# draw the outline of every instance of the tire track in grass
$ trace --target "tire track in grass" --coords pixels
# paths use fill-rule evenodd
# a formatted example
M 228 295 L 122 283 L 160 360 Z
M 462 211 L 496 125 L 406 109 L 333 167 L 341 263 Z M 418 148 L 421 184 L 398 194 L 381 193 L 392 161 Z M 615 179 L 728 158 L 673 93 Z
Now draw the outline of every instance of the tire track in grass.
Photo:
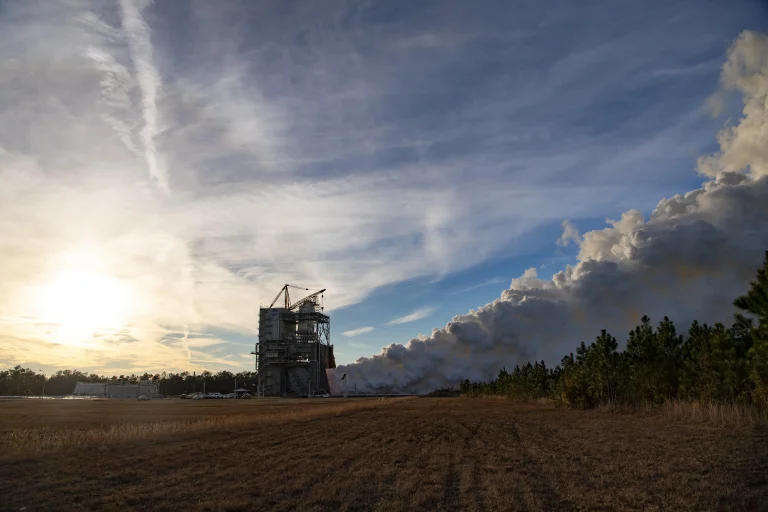
M 339 496 L 351 509 L 370 510 L 398 510 L 411 505 L 408 497 L 428 499 L 430 495 L 418 497 L 420 474 L 430 460 L 429 446 L 417 442 L 416 435 L 430 426 L 429 415 L 436 409 L 437 403 L 427 410 L 418 409 L 405 420 L 392 414 L 395 410 L 402 415 L 403 409 L 409 409 L 408 404 L 397 404 L 396 409 L 371 411 L 355 434 L 345 433 L 345 441 L 327 446 L 330 450 L 349 454 L 340 465 L 334 463 L 328 472 L 333 476 L 331 482 L 315 482 L 309 496 L 321 491 L 327 483 L 338 487 Z M 329 430 L 339 433 L 344 427 L 342 421 L 333 421 L 340 426 Z M 339 475 L 354 475 L 339 482 Z M 422 447 L 418 453 L 414 453 L 413 448 L 418 446 Z M 364 446 L 356 445 L 359 440 Z M 376 429 L 371 429 L 371 425 L 376 425 Z
M 444 420 L 444 430 L 448 439 L 453 438 L 454 434 L 463 441 L 454 443 L 449 448 L 449 462 L 447 466 L 443 485 L 441 505 L 440 510 L 460 510 L 462 493 L 461 478 L 461 454 L 460 450 L 462 446 L 466 446 L 469 437 L 455 431 L 456 423 L 452 412 L 450 421 L 447 415 L 443 416 Z
M 430 399 L 434 401 L 413 417 L 407 425 L 400 423 L 408 433 L 410 443 L 418 445 L 418 452 L 410 451 L 409 458 L 411 465 L 415 467 L 413 476 L 417 480 L 410 482 L 410 487 L 415 487 L 414 495 L 419 503 L 411 502 L 404 496 L 399 496 L 403 500 L 399 509 L 415 508 L 425 510 L 460 510 L 460 489 L 459 458 L 454 448 L 458 439 L 448 413 L 445 409 L 446 403 L 438 399 Z
M 460 502 L 460 475 L 457 469 L 456 461 L 452 460 L 449 465 L 445 476 L 442 496 L 440 510 L 456 510 Z
M 384 417 L 377 424 L 377 432 L 371 434 L 379 437 L 382 442 L 378 450 L 385 462 L 378 476 L 379 481 L 385 481 L 384 485 L 379 485 L 374 511 L 415 509 L 420 510 L 451 510 L 456 508 L 452 503 L 451 493 L 445 493 L 446 481 L 451 478 L 449 469 L 453 461 L 452 455 L 444 447 L 453 445 L 446 439 L 447 430 L 445 416 L 437 410 L 440 404 L 434 402 L 429 404 L 421 402 L 426 411 L 409 411 L 406 417 Z
M 466 433 L 462 436 L 464 441 L 461 447 L 461 453 L 456 452 L 461 461 L 461 484 L 464 509 L 473 510 L 488 510 L 486 499 L 487 486 L 482 484 L 484 469 L 487 463 L 483 458 L 485 454 L 485 446 L 478 433 L 483 424 L 472 425 L 458 418 L 455 411 L 453 415 L 455 424 L 465 429 Z
M 557 510 L 561 510 L 564 505 L 560 496 L 550 484 L 546 475 L 543 470 L 542 466 L 532 457 L 521 436 L 516 419 L 512 419 L 508 430 L 515 442 L 520 452 L 524 466 L 530 466 L 532 471 L 526 471 L 521 475 L 520 482 L 524 488 L 523 497 L 526 504 L 526 509 L 531 510 L 541 510 L 546 511 Z M 536 479 L 532 483 L 530 479 Z

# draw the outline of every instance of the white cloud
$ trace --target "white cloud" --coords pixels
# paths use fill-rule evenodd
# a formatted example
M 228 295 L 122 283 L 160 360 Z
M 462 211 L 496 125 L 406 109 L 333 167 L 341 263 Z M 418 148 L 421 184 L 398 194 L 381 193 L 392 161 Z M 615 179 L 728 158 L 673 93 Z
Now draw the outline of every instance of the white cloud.
M 558 246 L 566 247 L 572 242 L 578 245 L 581 243 L 581 238 L 578 231 L 571 221 L 565 220 L 562 224 L 563 228 L 563 232 L 556 242 Z
M 341 335 L 349 337 L 352 337 L 367 333 L 374 331 L 374 327 L 368 326 L 342 332 Z
M 140 87 L 142 98 L 144 124 L 140 132 L 150 176 L 155 179 L 159 186 L 166 190 L 168 186 L 168 174 L 164 164 L 162 155 L 158 153 L 155 140 L 159 132 L 159 116 L 157 102 L 162 86 L 162 81 L 159 73 L 154 64 L 153 49 L 149 27 L 142 15 L 142 10 L 150 3 L 145 0 L 120 0 L 122 23 L 136 71 L 136 79 Z
M 393 319 L 388 324 L 392 325 L 396 325 L 408 323 L 420 320 L 426 318 L 432 314 L 435 310 L 435 308 L 430 307 L 419 309 L 407 315 Z
M 723 91 L 738 91 L 742 95 L 744 107 L 742 112 L 743 116 L 738 125 L 724 128 L 717 136 L 721 151 L 713 156 L 699 158 L 699 170 L 706 175 L 715 176 L 721 172 L 736 172 L 746 169 L 754 177 L 768 175 L 768 129 L 768 109 L 765 102 L 768 95 L 768 77 L 765 70 L 768 65 L 768 35 L 746 30 L 731 47 L 721 77 Z
M 199 348 L 208 347 L 225 343 L 225 340 L 218 338 L 205 338 L 197 337 L 195 338 L 188 339 L 183 342 L 186 347 L 191 347 Z
M 763 115 L 768 93 L 768 51 L 765 38 L 745 32 L 731 50 L 723 71 L 725 87 L 736 87 L 744 93 L 746 107 L 740 123 L 729 132 L 737 139 L 749 132 L 754 137 L 744 141 L 721 137 L 722 150 L 702 172 L 723 166 L 737 172 L 722 172 L 701 188 L 660 201 L 647 220 L 638 210 L 629 210 L 605 229 L 586 232 L 581 239 L 578 263 L 555 274 L 551 279 L 541 279 L 534 267 L 524 271 L 497 300 L 467 314 L 457 316 L 442 329 L 435 329 L 428 339 L 414 338 L 405 345 L 393 343 L 377 355 L 335 369 L 334 376 L 344 373 L 363 390 L 407 389 L 419 392 L 457 383 L 460 379 L 487 380 L 493 378 L 502 366 L 509 368 L 527 361 L 545 359 L 552 365 L 581 342 L 589 340 L 603 328 L 620 338 L 646 314 L 656 321 L 667 315 L 685 330 L 692 321 L 727 322 L 732 319 L 734 298 L 745 292 L 768 246 L 768 177 L 761 167 L 768 157 L 768 144 L 756 145 L 751 143 L 768 131 L 768 117 Z M 754 65 L 742 65 L 746 55 Z

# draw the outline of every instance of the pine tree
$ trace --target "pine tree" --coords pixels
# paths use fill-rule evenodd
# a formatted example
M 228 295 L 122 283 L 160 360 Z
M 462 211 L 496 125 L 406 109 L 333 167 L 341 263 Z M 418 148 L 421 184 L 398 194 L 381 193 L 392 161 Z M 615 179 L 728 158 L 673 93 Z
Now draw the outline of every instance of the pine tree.
M 616 394 L 617 388 L 618 353 L 617 354 L 618 345 L 616 339 L 603 329 L 594 344 L 594 350 L 595 370 L 597 374 L 599 382 L 599 398 L 601 402 L 615 402 L 617 398 Z
M 754 388 L 752 396 L 755 403 L 768 408 L 768 251 L 766 251 L 763 265 L 757 272 L 756 280 L 750 283 L 750 288 L 747 293 L 734 301 L 734 305 L 742 311 L 752 316 L 748 317 L 741 313 L 735 315 L 737 328 L 742 329 L 750 334 L 752 345 L 748 352 L 749 364 L 749 374 Z M 753 324 L 756 318 L 757 325 Z
M 680 360 L 681 350 L 681 346 L 683 342 L 682 336 L 678 336 L 674 324 L 669 318 L 665 316 L 657 329 L 654 339 L 656 346 L 655 354 L 657 357 L 654 372 L 657 377 L 655 388 L 655 395 L 665 398 L 677 398 L 679 384 L 678 379 L 678 371 Z
M 656 335 L 648 317 L 643 315 L 640 325 L 630 332 L 625 355 L 628 383 L 628 389 L 631 394 L 628 401 L 635 402 L 657 402 L 660 398 L 657 393 L 657 384 L 659 377 L 657 371 L 660 357 L 656 341 Z

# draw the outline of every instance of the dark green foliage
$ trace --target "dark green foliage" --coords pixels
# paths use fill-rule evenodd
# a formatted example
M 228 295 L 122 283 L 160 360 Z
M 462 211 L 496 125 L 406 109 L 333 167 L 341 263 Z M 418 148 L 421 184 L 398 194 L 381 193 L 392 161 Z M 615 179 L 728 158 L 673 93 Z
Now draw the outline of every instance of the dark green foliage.
M 170 396 L 204 391 L 209 392 L 230 393 L 237 382 L 237 388 L 253 389 L 256 381 L 255 372 L 241 372 L 236 374 L 226 371 L 222 371 L 215 374 L 205 371 L 198 374 L 190 372 L 134 375 L 122 375 L 109 377 L 83 373 L 77 370 L 61 370 L 46 378 L 41 374 L 37 374 L 30 369 L 17 366 L 12 369 L 0 372 L 0 396 L 26 396 L 43 394 L 43 382 L 45 382 L 44 393 L 48 396 L 60 396 L 72 394 L 77 382 L 117 382 L 134 383 L 140 380 L 157 382 L 161 394 Z
M 752 394 L 754 401 L 764 407 L 768 407 L 768 251 L 766 251 L 763 265 L 757 272 L 756 280 L 750 283 L 750 288 L 747 293 L 734 301 L 734 305 L 739 309 L 750 316 L 740 313 L 735 314 L 736 324 L 745 334 L 745 338 L 749 338 L 751 342 L 749 350 L 749 376 L 754 389 Z M 755 326 L 754 319 L 758 320 Z
M 497 379 L 488 383 L 472 383 L 468 380 L 462 381 L 460 385 L 461 394 L 469 396 L 492 395 L 502 395 L 515 398 L 524 401 L 532 401 L 549 395 L 551 381 L 550 372 L 543 361 L 532 364 L 528 363 L 522 368 L 518 366 L 510 373 L 504 368 L 502 368 Z
M 27 368 L 22 368 L 21 366 L 17 366 L 12 369 L 0 372 L 0 396 L 5 395 L 28 395 L 35 394 L 35 390 L 42 390 L 44 377 Z
M 639 326 L 629 333 L 626 350 L 622 355 L 624 360 L 623 371 L 624 384 L 623 389 L 627 400 L 633 402 L 660 403 L 666 399 L 676 397 L 678 390 L 678 369 L 680 360 L 682 337 L 677 335 L 673 322 L 666 316 L 655 331 L 652 326 L 648 317 L 644 315 Z
M 738 327 L 727 328 L 719 323 L 712 327 L 694 322 L 689 331 L 688 338 L 683 347 L 682 359 L 679 372 L 680 386 L 679 397 L 687 399 L 699 399 L 705 401 L 750 402 L 750 385 L 748 373 L 748 352 L 751 345 L 751 339 L 743 334 Z
M 461 395 L 461 391 L 459 389 L 446 387 L 447 388 L 440 388 L 432 391 L 426 396 L 433 397 L 457 397 Z
M 516 368 L 511 374 L 503 368 L 495 381 L 481 383 L 461 382 L 461 393 L 467 395 L 501 395 L 525 401 L 547 396 L 558 405 L 584 408 L 613 403 L 658 405 L 669 399 L 678 399 L 750 404 L 768 407 L 768 251 L 765 261 L 746 295 L 735 300 L 734 305 L 745 313 L 736 313 L 736 323 L 730 328 L 718 323 L 713 326 L 693 322 L 686 338 L 678 334 L 673 322 L 666 316 L 655 329 L 647 316 L 629 333 L 625 350 L 620 352 L 615 338 L 603 330 L 590 346 L 581 341 L 575 352 L 563 358 L 557 367 L 547 370 L 543 362 Z

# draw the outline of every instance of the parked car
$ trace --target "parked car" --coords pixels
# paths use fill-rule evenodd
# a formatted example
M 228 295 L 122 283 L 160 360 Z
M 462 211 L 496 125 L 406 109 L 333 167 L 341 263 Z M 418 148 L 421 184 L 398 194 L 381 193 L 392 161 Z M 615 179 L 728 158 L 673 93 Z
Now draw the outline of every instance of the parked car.
M 193 401 L 194 400 L 200 400 L 205 398 L 206 397 L 201 394 L 196 394 L 192 396 Z
M 145 395 L 140 395 L 142 396 L 138 396 L 137 400 L 142 401 L 146 400 L 150 400 L 150 397 Z
M 242 399 L 250 399 L 251 397 L 252 396 L 248 393 L 242 393 L 238 395 L 237 398 Z

